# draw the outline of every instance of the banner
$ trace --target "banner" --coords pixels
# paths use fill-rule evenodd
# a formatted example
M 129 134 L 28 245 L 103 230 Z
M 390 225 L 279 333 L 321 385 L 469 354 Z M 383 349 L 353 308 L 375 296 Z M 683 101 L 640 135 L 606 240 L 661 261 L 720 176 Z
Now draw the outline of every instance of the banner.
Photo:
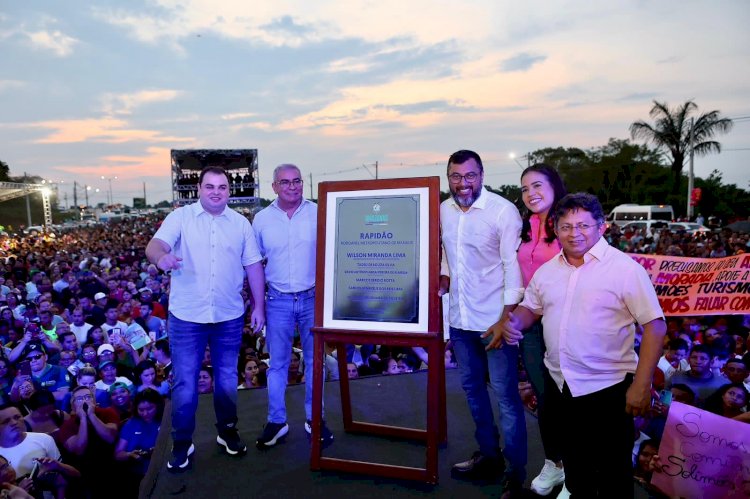
M 710 413 L 689 405 L 673 402 L 670 407 L 658 454 L 661 462 L 661 472 L 654 472 L 651 483 L 668 496 L 692 499 L 729 499 L 750 497 L 750 433 L 748 424 Z
M 750 314 L 750 254 L 743 254 L 729 257 L 708 259 L 654 255 L 630 254 L 628 255 L 642 265 L 650 276 L 663 311 L 666 316 L 716 315 L 738 314 Z

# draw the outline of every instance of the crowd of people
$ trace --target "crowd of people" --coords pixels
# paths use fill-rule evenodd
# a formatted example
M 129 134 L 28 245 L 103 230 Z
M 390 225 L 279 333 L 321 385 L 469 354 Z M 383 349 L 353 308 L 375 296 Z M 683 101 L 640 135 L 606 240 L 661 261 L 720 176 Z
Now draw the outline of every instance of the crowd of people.
M 96 497 L 111 493 L 113 471 L 119 475 L 117 483 L 135 495 L 155 444 L 165 399 L 171 396 L 174 383 L 171 290 L 178 263 L 166 271 L 160 253 L 152 264 L 145 250 L 162 222 L 161 215 L 147 215 L 98 226 L 72 229 L 60 233 L 0 236 L 0 463 L 2 487 L 13 491 L 16 486 L 36 497 L 48 490 L 56 497 Z M 635 456 L 655 454 L 671 400 L 692 404 L 727 417 L 749 422 L 750 322 L 743 316 L 704 316 L 666 319 L 666 333 L 653 384 L 653 407 L 635 417 Z M 474 310 L 468 319 L 462 318 L 452 302 L 451 334 L 443 360 L 447 368 L 461 367 L 462 379 L 477 427 L 480 451 L 467 462 L 456 465 L 453 475 L 468 476 L 484 467 L 502 468 L 498 462 L 507 458 L 510 488 L 517 488 L 525 481 L 526 435 L 517 424 L 522 404 L 536 411 L 550 378 L 543 377 L 541 327 L 525 337 L 519 351 L 510 341 L 488 356 L 490 371 L 466 371 L 477 363 L 473 331 L 485 332 L 498 316 L 491 310 Z M 241 290 L 240 346 L 236 364 L 237 378 L 221 382 L 242 390 L 309 382 L 311 361 L 304 329 L 294 318 L 289 343 L 266 338 L 254 313 L 260 307 L 247 281 Z M 692 234 L 662 229 L 656 233 L 622 232 L 614 225 L 601 233 L 609 244 L 626 252 L 702 257 L 722 257 L 746 252 L 750 243 L 748 234 L 720 231 Z M 371 375 L 393 375 L 424 369 L 430 360 L 422 349 L 353 344 L 347 348 L 347 374 L 350 379 Z M 551 204 L 542 215 L 528 203 L 525 217 L 514 218 L 507 230 L 527 231 L 524 243 L 546 240 L 548 259 L 560 250 L 549 213 Z M 548 493 L 565 479 L 562 452 L 545 441 L 546 462 L 534 491 Z M 215 393 L 217 376 L 225 376 L 225 366 L 216 368 L 216 349 L 207 346 L 195 366 L 199 370 L 195 393 Z M 502 418 L 515 417 L 515 422 L 503 421 L 502 434 L 505 447 L 501 452 L 490 406 L 480 408 L 475 393 L 487 380 L 501 399 Z M 286 408 L 273 408 L 270 399 L 268 424 L 258 443 L 265 444 L 282 436 Z M 456 159 L 451 180 L 452 191 L 475 181 L 471 155 Z M 506 304 L 518 304 L 540 261 L 527 274 L 514 277 L 515 290 L 505 289 Z M 301 190 L 300 171 L 294 167 L 279 170 L 279 185 Z M 333 350 L 326 350 L 326 379 L 339 379 L 338 363 Z M 443 285 L 455 300 L 463 299 L 458 288 L 461 276 L 454 271 Z M 299 295 L 314 285 L 314 280 L 280 292 L 279 298 Z M 648 475 L 644 458 L 632 461 L 637 479 Z M 535 190 L 532 180 L 548 172 L 537 168 L 525 188 L 525 193 Z M 270 353 L 288 358 L 277 364 L 270 363 Z M 271 249 L 260 248 L 266 262 L 275 255 Z M 284 171 L 293 173 L 284 185 Z M 493 339 L 484 337 L 481 350 Z M 191 443 L 182 450 L 189 458 Z M 544 437 L 544 416 L 539 412 Z M 273 290 L 282 285 L 271 280 Z M 534 260 L 532 249 L 525 258 Z M 471 306 L 487 300 L 477 298 Z M 509 290 L 519 295 L 507 298 Z

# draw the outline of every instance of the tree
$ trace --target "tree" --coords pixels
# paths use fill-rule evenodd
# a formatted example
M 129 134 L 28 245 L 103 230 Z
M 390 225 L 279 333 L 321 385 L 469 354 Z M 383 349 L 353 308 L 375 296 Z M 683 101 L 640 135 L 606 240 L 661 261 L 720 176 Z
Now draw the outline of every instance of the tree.
M 8 181 L 10 180 L 9 173 L 9 165 L 5 162 L 0 160 L 0 181 Z
M 640 138 L 648 142 L 653 142 L 658 149 L 667 150 L 671 156 L 672 186 L 672 195 L 679 193 L 682 170 L 686 156 L 690 153 L 691 143 L 691 115 L 697 113 L 698 107 L 693 101 L 689 101 L 671 110 L 667 103 L 655 101 L 649 114 L 655 120 L 653 125 L 641 120 L 635 122 L 630 125 L 630 132 L 633 139 Z M 700 115 L 694 118 L 692 129 L 693 133 L 693 150 L 695 154 L 701 156 L 714 152 L 721 153 L 721 146 L 719 142 L 711 139 L 718 133 L 725 133 L 732 129 L 733 122 L 728 118 L 721 118 L 718 109 Z

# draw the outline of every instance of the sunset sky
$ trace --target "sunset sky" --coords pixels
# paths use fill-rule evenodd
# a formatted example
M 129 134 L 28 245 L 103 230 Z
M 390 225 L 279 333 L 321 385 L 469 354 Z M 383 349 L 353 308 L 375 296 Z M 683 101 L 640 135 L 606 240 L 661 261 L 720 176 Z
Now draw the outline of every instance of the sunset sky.
M 129 204 L 142 193 L 144 181 L 149 204 L 171 198 L 169 149 L 208 148 L 258 148 L 262 197 L 272 198 L 271 173 L 277 163 L 299 164 L 307 182 L 370 178 L 377 160 L 381 178 L 444 175 L 447 156 L 459 148 L 475 149 L 485 159 L 485 182 L 492 186 L 517 183 L 520 169 L 509 156 L 545 147 L 597 147 L 612 137 L 628 139 L 630 122 L 647 118 L 654 98 L 674 106 L 692 98 L 702 111 L 719 109 L 724 117 L 750 117 L 750 1 L 535 1 L 475 0 L 455 1 L 391 0 L 307 1 L 187 0 L 69 1 L 7 0 L 0 3 L 0 159 L 10 165 L 11 175 L 34 174 L 62 183 L 59 192 L 72 202 L 72 180 L 102 189 L 90 202 L 105 201 L 110 176 L 114 201 Z M 722 170 L 725 181 L 750 190 L 750 120 L 744 120 L 719 139 L 725 150 L 721 154 L 696 159 L 696 174 L 705 177 L 714 169 Z

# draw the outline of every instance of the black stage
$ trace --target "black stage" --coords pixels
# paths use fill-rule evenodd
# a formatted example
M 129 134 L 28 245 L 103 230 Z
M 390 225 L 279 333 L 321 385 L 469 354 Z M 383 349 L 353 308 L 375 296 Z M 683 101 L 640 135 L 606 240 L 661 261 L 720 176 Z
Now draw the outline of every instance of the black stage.
M 456 498 L 499 497 L 501 492 L 499 484 L 479 484 L 457 481 L 450 477 L 451 464 L 467 459 L 476 449 L 473 433 L 474 428 L 460 383 L 458 370 L 447 370 L 446 381 L 448 444 L 439 450 L 439 483 L 433 486 L 416 482 L 328 471 L 310 472 L 310 447 L 304 429 L 304 385 L 288 386 L 286 397 L 290 432 L 282 442 L 269 450 L 261 451 L 253 445 L 266 420 L 267 408 L 267 393 L 265 389 L 239 391 L 238 400 L 240 433 L 248 446 L 248 454 L 242 458 L 229 457 L 215 442 L 216 434 L 211 396 L 201 396 L 194 439 L 196 449 L 192 469 L 180 474 L 172 474 L 165 470 L 171 447 L 168 414 L 165 419 L 149 472 L 142 484 L 140 497 L 167 498 L 174 497 L 215 499 L 240 497 L 361 499 L 386 497 L 390 499 L 421 497 Z M 355 420 L 424 429 L 426 422 L 426 390 L 427 375 L 425 371 L 409 374 L 370 377 L 351 381 L 352 411 Z M 417 467 L 425 467 L 425 444 L 375 436 L 344 434 L 338 382 L 325 383 L 326 421 L 335 436 L 335 442 L 323 452 L 323 456 Z M 528 413 L 526 418 L 529 437 L 528 484 L 541 468 L 544 458 L 536 418 Z M 547 497 L 556 498 L 557 489 Z

